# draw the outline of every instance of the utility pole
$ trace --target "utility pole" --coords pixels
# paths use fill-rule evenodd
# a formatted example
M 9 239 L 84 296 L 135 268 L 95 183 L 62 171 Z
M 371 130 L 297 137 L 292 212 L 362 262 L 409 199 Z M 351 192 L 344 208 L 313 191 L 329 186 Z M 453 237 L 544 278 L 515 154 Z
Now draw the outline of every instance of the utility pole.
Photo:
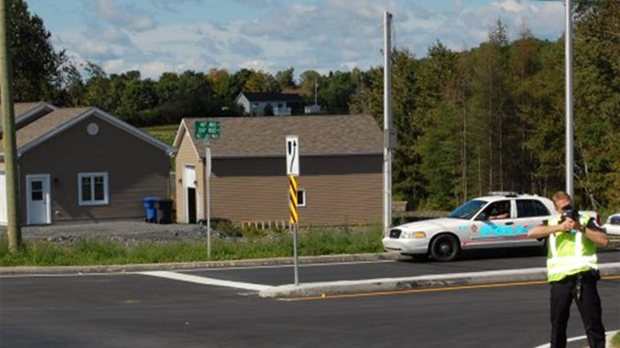
M 391 61 L 392 57 L 391 52 L 391 22 L 392 16 L 387 10 L 384 14 L 384 47 L 383 51 L 384 55 L 384 171 L 383 176 L 384 180 L 383 187 L 384 191 L 383 214 L 383 223 L 384 233 L 388 231 L 392 223 L 392 154 L 395 141 L 395 134 L 392 129 L 392 115 L 391 92 Z
M 2 122 L 3 130 L 3 143 L 6 180 L 6 187 L 1 189 L 6 189 L 7 205 L 7 231 L 9 246 L 9 252 L 13 253 L 17 251 L 21 245 L 21 231 L 19 221 L 20 216 L 19 212 L 18 191 L 19 183 L 17 175 L 17 161 L 14 108 L 13 103 L 11 76 L 12 71 L 9 50 L 8 15 L 7 0 L 0 0 L 0 98 L 3 118 Z
M 314 95 L 315 99 L 314 101 L 314 105 L 318 105 L 318 84 L 316 76 L 315 79 L 315 84 Z

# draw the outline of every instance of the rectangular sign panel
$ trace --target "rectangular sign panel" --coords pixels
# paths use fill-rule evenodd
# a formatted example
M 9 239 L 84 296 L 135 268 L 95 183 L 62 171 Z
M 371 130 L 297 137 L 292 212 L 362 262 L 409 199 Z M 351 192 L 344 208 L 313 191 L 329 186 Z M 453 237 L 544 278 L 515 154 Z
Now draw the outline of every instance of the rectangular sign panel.
M 287 175 L 299 176 L 299 145 L 298 136 L 294 135 L 289 135 L 291 136 L 286 136 L 286 157 L 287 171 Z
M 220 135 L 220 122 L 212 121 L 196 121 L 195 124 L 195 135 L 196 139 L 219 139 Z

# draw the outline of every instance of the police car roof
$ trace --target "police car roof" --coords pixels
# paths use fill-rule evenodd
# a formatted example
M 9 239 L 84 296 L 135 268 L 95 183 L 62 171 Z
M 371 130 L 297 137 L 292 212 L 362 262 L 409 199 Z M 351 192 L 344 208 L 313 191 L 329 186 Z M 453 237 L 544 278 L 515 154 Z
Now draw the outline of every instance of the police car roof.
M 537 195 L 525 194 L 521 194 L 516 192 L 508 191 L 490 191 L 486 196 L 482 196 L 475 199 L 479 199 L 489 201 L 495 201 L 500 200 L 504 198 L 521 198 L 534 197 L 541 198 L 541 197 Z

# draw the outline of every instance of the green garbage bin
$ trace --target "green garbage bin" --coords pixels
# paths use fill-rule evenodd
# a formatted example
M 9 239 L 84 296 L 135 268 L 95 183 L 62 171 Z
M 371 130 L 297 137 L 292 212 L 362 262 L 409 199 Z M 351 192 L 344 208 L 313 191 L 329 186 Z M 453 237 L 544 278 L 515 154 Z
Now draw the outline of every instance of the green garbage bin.
M 161 199 L 157 201 L 159 212 L 159 221 L 157 221 L 161 224 L 168 224 L 172 223 L 172 214 L 173 200 L 171 199 Z

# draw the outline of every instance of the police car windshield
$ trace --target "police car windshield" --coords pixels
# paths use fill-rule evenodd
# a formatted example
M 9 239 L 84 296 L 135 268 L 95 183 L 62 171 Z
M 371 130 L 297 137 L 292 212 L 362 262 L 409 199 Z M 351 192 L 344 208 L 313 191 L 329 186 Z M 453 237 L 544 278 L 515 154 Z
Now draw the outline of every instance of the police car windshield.
M 448 216 L 452 218 L 462 219 L 466 219 L 468 220 L 474 217 L 482 207 L 488 203 L 488 202 L 481 200 L 472 200 L 465 203 L 451 212 Z

